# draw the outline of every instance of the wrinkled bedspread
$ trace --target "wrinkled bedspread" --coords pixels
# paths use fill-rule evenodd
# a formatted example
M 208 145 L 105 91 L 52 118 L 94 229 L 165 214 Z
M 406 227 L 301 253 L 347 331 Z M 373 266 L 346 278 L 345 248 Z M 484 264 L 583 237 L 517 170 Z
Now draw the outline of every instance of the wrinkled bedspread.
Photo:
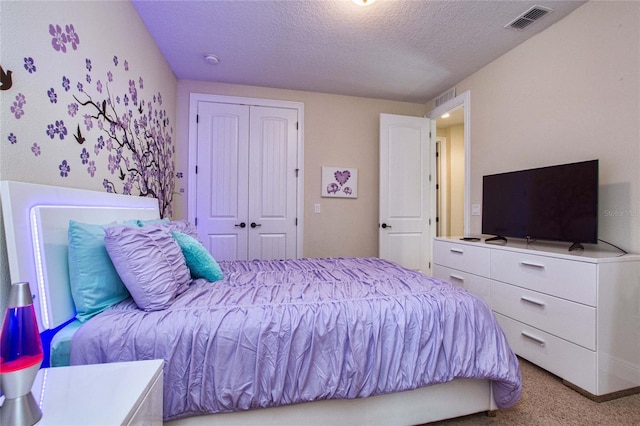
M 164 419 L 168 420 L 196 414 L 233 411 L 333 398 L 356 398 L 407 390 L 460 378 L 487 378 L 493 380 L 494 398 L 499 409 L 509 407 L 519 400 L 521 385 L 519 365 L 489 307 L 479 298 L 457 287 L 377 258 L 354 258 L 350 259 L 306 259 L 282 261 L 251 261 L 219 262 L 226 278 L 214 283 L 197 280 L 166 311 L 142 312 L 130 298 L 86 322 L 72 338 L 71 365 L 164 358 Z

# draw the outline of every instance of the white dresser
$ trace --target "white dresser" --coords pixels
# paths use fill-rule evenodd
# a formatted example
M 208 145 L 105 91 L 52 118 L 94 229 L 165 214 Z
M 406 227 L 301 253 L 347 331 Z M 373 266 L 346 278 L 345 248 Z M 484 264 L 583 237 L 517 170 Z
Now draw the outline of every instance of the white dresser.
M 49 368 L 39 370 L 32 388 L 32 394 L 42 410 L 43 418 L 36 424 L 40 426 L 53 425 L 59 426 L 88 425 L 143 425 L 148 426 L 163 425 L 163 360 L 142 361 Z
M 569 244 L 539 243 L 527 244 L 519 239 L 506 243 L 465 242 L 457 238 L 435 238 L 434 243 L 434 276 L 452 282 L 478 295 L 489 304 L 515 353 L 555 374 L 595 399 L 606 399 L 611 394 L 640 387 L 640 255 L 622 255 L 618 252 L 592 249 L 590 245 L 585 250 L 568 252 Z

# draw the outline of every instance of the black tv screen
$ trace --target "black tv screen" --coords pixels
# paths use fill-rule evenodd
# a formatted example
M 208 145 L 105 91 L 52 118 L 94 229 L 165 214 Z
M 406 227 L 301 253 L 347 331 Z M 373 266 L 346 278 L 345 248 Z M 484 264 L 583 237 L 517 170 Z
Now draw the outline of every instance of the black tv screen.
M 482 233 L 495 236 L 581 243 L 597 243 L 598 207 L 598 160 L 587 161 L 483 176 L 483 196 Z

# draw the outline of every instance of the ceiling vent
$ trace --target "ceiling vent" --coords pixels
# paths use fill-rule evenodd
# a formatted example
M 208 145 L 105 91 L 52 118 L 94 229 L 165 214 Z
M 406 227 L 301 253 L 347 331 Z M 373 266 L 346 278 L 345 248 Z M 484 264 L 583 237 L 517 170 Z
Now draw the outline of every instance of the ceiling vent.
M 537 5 L 535 5 L 516 18 L 504 27 L 507 28 L 517 30 L 522 30 L 537 20 L 543 17 L 549 13 L 553 11 L 553 9 Z
M 454 98 L 455 98 L 455 86 L 446 91 L 446 92 L 438 96 L 435 100 L 435 107 L 437 107 Z

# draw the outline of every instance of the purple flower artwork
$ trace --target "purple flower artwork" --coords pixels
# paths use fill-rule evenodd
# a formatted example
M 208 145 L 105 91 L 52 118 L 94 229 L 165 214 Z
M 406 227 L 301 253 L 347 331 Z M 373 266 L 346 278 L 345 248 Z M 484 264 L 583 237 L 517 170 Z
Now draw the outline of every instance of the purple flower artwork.
M 321 197 L 328 197 L 357 198 L 357 181 L 358 173 L 357 169 L 352 168 L 322 167 L 322 190 Z

